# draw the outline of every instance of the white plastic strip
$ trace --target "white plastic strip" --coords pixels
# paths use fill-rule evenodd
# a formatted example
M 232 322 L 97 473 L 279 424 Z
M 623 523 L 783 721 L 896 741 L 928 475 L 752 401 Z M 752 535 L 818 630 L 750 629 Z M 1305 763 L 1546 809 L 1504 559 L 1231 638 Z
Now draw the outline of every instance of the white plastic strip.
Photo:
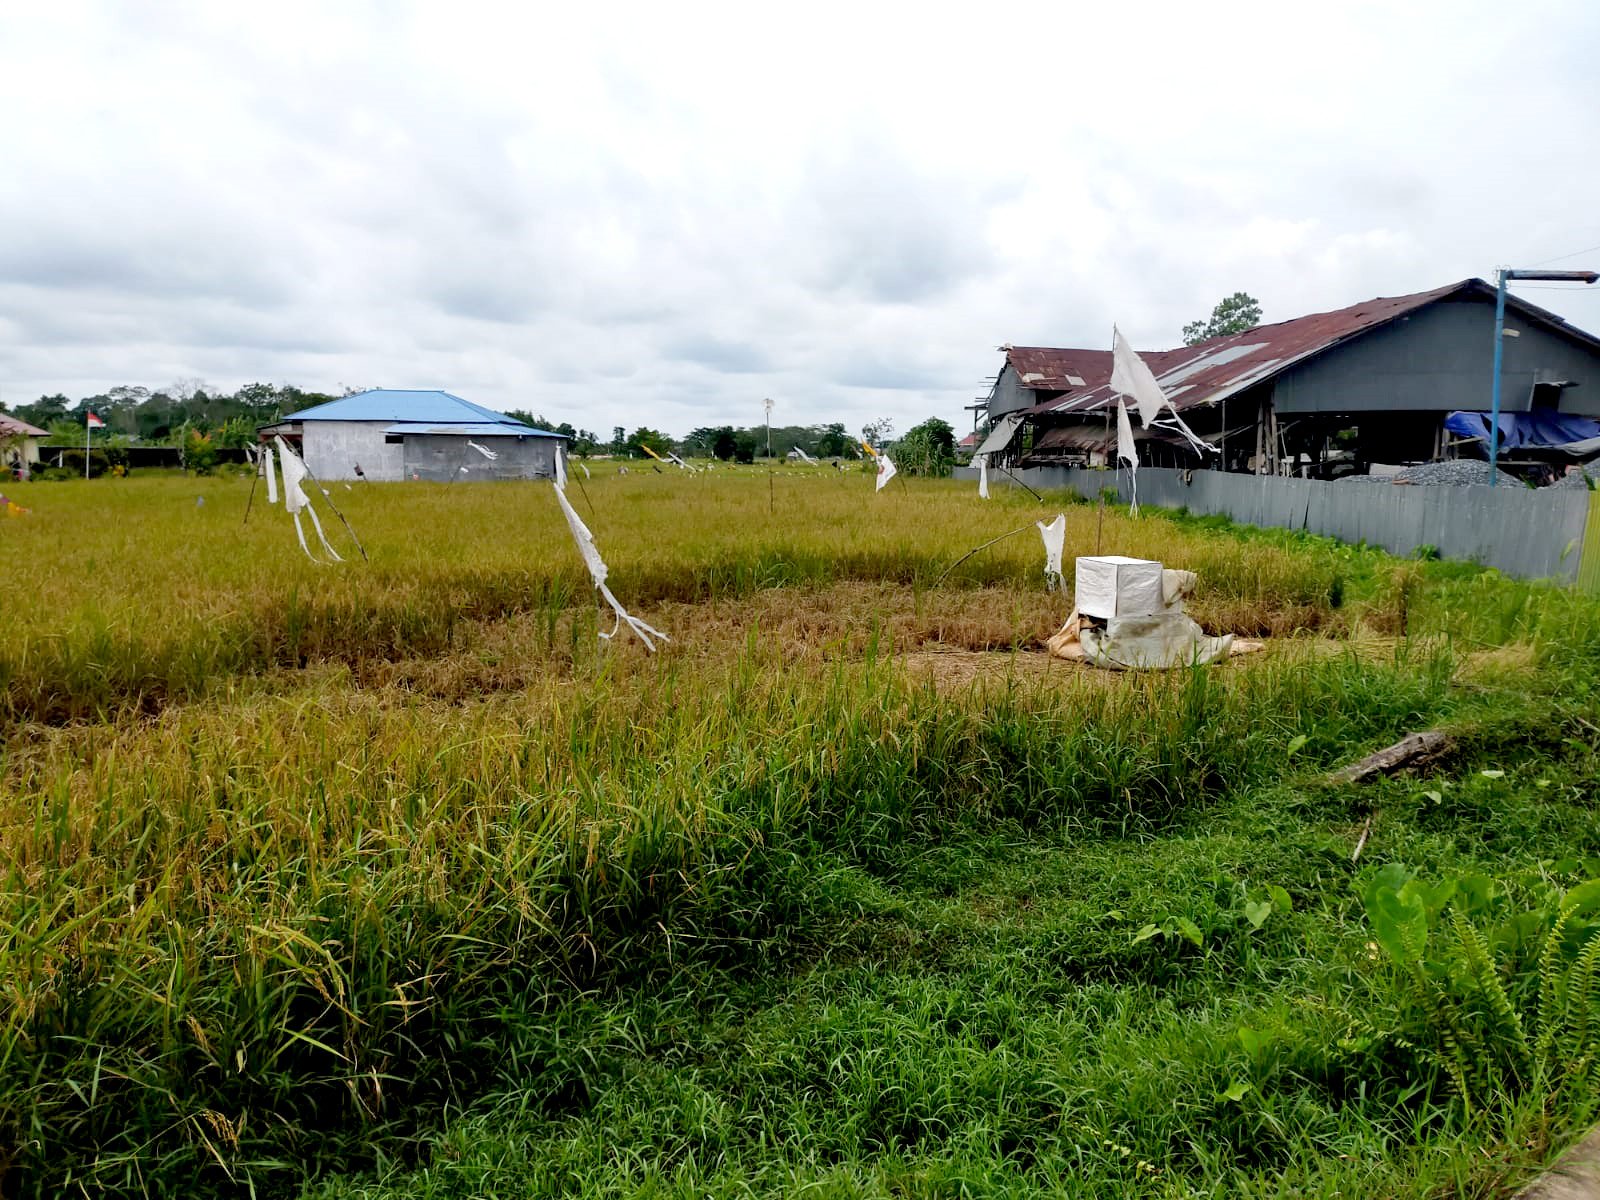
M 609 634 L 601 633 L 603 639 L 613 636 L 622 622 L 626 623 L 640 639 L 649 651 L 654 652 L 656 648 L 652 636 L 665 642 L 671 639 L 639 618 L 632 617 L 616 599 L 606 584 L 608 570 L 595 545 L 592 534 L 568 501 L 562 488 L 553 484 L 553 488 L 583 560 L 597 589 L 614 611 L 620 624 Z
M 267 497 L 269 503 L 276 505 L 278 498 L 276 459 L 271 445 L 266 445 L 261 448 L 260 469 L 265 473 Z
M 1045 574 L 1047 585 L 1050 590 L 1059 590 L 1063 587 L 1062 562 L 1066 522 L 1064 514 L 1058 514 L 1056 518 L 1047 525 L 1041 521 L 1036 522 L 1042 537 L 1046 554 Z

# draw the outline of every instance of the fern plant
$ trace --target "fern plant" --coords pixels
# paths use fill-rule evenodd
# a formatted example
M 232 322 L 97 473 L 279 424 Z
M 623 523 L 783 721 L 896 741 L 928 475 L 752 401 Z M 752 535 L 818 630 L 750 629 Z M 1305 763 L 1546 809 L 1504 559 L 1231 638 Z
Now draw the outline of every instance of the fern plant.
M 1468 1110 L 1530 1089 L 1545 1092 L 1592 1085 L 1600 1055 L 1600 878 L 1564 891 L 1544 884 L 1526 906 L 1513 906 L 1509 891 L 1480 875 L 1427 884 L 1401 865 L 1390 865 L 1373 874 L 1361 894 L 1376 945 L 1392 967 L 1379 984 L 1391 1001 L 1391 1028 L 1382 1031 L 1362 1020 L 1368 1031 L 1436 1066 L 1447 1075 Z

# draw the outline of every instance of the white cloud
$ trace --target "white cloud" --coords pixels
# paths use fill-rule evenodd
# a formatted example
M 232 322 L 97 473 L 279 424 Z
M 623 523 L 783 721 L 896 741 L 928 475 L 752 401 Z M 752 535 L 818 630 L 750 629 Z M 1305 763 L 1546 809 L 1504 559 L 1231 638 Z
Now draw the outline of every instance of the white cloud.
M 1273 320 L 1524 264 L 1600 243 L 1591 199 L 1600 184 L 1600 93 L 1583 58 L 1600 39 L 1600 10 L 1582 0 L 1503 4 L 1140 6 L 987 5 L 951 13 L 914 6 L 607 6 L 603 12 L 483 3 L 150 6 L 69 1 L 9 15 L 0 53 L 0 223 L 0 386 L 8 398 L 201 376 L 228 387 L 252 380 L 447 387 L 485 404 L 536 409 L 590 427 L 758 422 L 764 395 L 784 420 L 946 417 L 960 424 L 1000 341 L 1105 345 L 1114 320 L 1143 345 L 1166 346 L 1225 293 L 1251 290 Z M 1530 290 L 1528 298 L 1600 330 L 1600 296 Z

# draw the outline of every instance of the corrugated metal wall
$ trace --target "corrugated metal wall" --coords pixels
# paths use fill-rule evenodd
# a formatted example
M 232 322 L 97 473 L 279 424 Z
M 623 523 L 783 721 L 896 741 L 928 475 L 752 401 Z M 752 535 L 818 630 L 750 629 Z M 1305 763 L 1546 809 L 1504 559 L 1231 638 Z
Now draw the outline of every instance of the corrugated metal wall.
M 1323 482 L 1201 471 L 1143 468 L 1137 473 L 1140 503 L 1204 514 L 1224 514 L 1244 524 L 1305 530 L 1353 543 L 1362 542 L 1408 557 L 1420 547 L 1433 546 L 1444 557 L 1478 562 L 1519 578 L 1578 579 L 1593 492 L 1584 489 L 1501 487 L 1404 486 L 1371 482 Z M 1129 500 L 1128 473 L 1060 468 L 1029 468 L 1015 474 L 1034 489 L 1070 488 L 1088 498 L 1105 488 L 1115 488 L 1123 504 Z M 957 468 L 957 478 L 977 480 L 972 468 Z M 991 484 L 1011 482 L 1004 474 L 991 473 Z M 1600 581 L 1600 567 L 1590 565 Z
M 1476 298 L 1438 303 L 1333 348 L 1284 372 L 1275 381 L 1274 402 L 1279 414 L 1476 410 L 1488 411 L 1491 401 L 1494 305 L 1492 300 Z M 1535 380 L 1570 380 L 1582 385 L 1561 393 L 1561 412 L 1600 413 L 1600 353 L 1536 326 L 1508 311 L 1505 325 L 1519 336 L 1505 338 L 1502 374 L 1502 411 L 1527 412 Z

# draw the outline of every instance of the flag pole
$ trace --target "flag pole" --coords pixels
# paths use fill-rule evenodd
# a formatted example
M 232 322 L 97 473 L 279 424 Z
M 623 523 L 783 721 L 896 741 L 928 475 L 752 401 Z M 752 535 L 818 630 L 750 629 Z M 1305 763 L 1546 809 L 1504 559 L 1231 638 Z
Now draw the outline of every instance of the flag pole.
M 84 477 L 86 481 L 90 479 L 90 460 L 92 444 L 92 425 L 89 420 L 93 415 L 92 410 L 86 410 L 86 437 L 85 460 L 85 473 Z

